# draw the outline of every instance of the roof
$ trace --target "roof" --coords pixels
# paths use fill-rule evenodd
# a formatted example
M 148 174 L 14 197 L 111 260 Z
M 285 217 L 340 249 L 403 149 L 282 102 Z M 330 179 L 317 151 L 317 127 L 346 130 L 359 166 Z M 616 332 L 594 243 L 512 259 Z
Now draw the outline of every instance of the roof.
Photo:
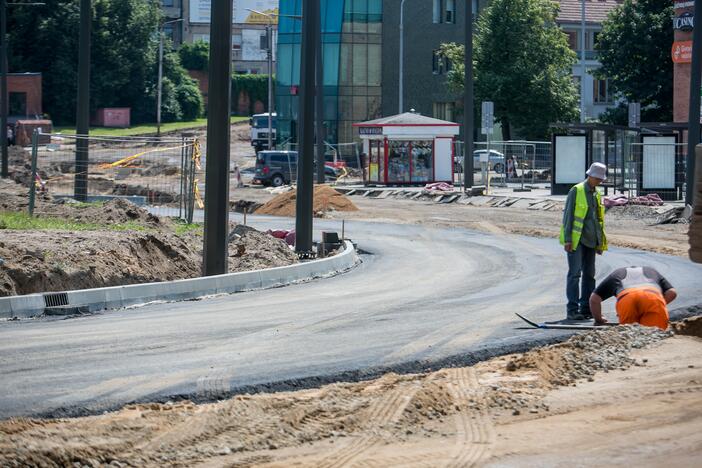
M 586 23 L 591 24 L 601 24 L 607 17 L 610 12 L 619 5 L 623 3 L 623 0 L 585 0 L 586 12 Z M 559 0 L 560 10 L 557 19 L 557 23 L 576 23 L 580 24 L 581 20 L 581 14 L 582 0 Z
M 421 114 L 410 112 L 404 113 L 378 119 L 354 124 L 354 126 L 457 126 L 459 124 L 452 122 L 433 118 L 421 115 Z

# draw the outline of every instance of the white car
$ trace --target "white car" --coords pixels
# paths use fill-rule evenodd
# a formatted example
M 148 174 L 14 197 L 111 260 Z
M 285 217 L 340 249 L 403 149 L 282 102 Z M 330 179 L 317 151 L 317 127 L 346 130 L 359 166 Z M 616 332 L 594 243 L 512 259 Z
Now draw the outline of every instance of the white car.
M 489 159 L 489 170 L 500 173 L 504 172 L 505 155 L 495 150 L 490 150 Z M 475 172 L 481 169 L 481 164 L 480 159 L 482 155 L 483 159 L 488 150 L 476 150 L 473 154 L 473 168 Z M 454 165 L 456 170 L 463 171 L 463 156 L 454 156 Z

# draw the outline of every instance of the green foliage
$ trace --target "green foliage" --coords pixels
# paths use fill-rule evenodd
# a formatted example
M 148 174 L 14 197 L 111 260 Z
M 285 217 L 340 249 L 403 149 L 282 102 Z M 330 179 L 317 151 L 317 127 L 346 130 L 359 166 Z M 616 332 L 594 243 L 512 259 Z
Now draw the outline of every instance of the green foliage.
M 188 70 L 196 70 L 205 71 L 208 69 L 209 55 L 209 43 L 202 40 L 198 40 L 193 43 L 183 43 L 178 51 L 183 67 Z
M 41 217 L 33 217 L 26 213 L 18 212 L 0 212 L 0 228 L 12 230 L 59 230 L 82 231 L 104 230 L 123 231 L 127 230 L 138 231 L 148 231 L 147 227 L 132 221 L 118 224 L 103 224 L 79 222 L 63 218 Z
M 493 0 L 478 19 L 474 41 L 474 69 L 476 105 L 483 101 L 493 101 L 495 105 L 495 118 L 502 124 L 505 139 L 511 139 L 513 132 L 525 138 L 542 138 L 548 135 L 550 123 L 571 121 L 578 116 L 578 95 L 571 76 L 572 65 L 576 62 L 576 55 L 568 46 L 567 37 L 556 24 L 557 5 L 549 0 Z M 448 85 L 453 91 L 462 92 L 464 75 L 464 47 L 456 44 L 443 44 L 441 51 L 452 63 L 452 70 L 448 75 Z
M 242 93 L 248 96 L 249 100 L 249 110 L 244 114 L 249 115 L 254 114 L 254 105 L 256 101 L 261 101 L 267 110 L 268 98 L 268 75 L 254 74 L 234 74 L 232 77 L 232 111 L 235 115 L 239 113 L 238 102 Z M 272 78 L 275 82 L 275 77 Z
M 673 13 L 673 3 L 656 0 L 625 0 L 621 5 L 611 12 L 603 27 L 595 47 L 599 54 L 602 66 L 597 73 L 598 78 L 608 78 L 612 90 L 630 102 L 640 102 L 642 107 L 642 121 L 671 121 L 673 100 L 673 65 L 670 52 L 674 35 L 671 20 Z M 603 118 L 625 124 L 627 119 L 614 118 L 623 112 L 616 109 Z
M 161 19 L 159 2 L 154 0 L 92 0 L 93 16 L 91 40 L 91 113 L 100 107 L 131 107 L 133 123 L 155 121 L 158 53 L 158 37 L 155 32 Z M 14 71 L 42 72 L 44 109 L 57 125 L 75 122 L 77 87 L 79 20 L 79 0 L 45 0 L 46 6 L 31 8 L 9 8 L 8 30 L 10 37 L 10 68 Z M 169 107 L 163 111 L 171 119 L 177 120 L 193 114 L 198 107 L 193 97 L 192 82 L 181 65 L 178 54 L 173 51 L 170 42 L 166 40 L 164 54 L 164 75 L 171 83 L 163 97 Z M 187 98 L 188 103 L 179 102 L 181 98 Z

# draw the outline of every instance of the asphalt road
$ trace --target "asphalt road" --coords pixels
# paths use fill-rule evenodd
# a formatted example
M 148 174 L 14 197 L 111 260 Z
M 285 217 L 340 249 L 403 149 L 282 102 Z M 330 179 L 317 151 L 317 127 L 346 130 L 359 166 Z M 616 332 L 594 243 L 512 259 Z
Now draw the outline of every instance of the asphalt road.
M 516 348 L 535 339 L 552 339 L 560 332 L 523 329 L 514 311 L 538 320 L 556 320 L 564 317 L 564 279 L 566 271 L 565 255 L 555 240 L 479 233 L 465 230 L 443 230 L 414 226 L 354 222 L 346 224 L 346 234 L 372 255 L 363 255 L 363 265 L 341 276 L 288 287 L 178 303 L 158 304 L 63 320 L 32 320 L 0 322 L 0 417 L 90 414 L 116 408 L 131 401 L 163 401 L 176 396 L 200 400 L 217 399 L 241 390 L 294 388 L 298 385 L 312 385 L 337 377 L 362 378 L 387 369 L 416 370 L 444 364 L 467 362 L 480 356 Z M 683 307 L 698 304 L 702 295 L 702 267 L 685 259 L 623 249 L 614 249 L 598 259 L 599 278 L 620 265 L 647 265 L 655 267 L 677 287 L 681 299 L 673 305 Z M 254 224 L 264 228 L 292 226 L 292 219 L 256 218 Z M 315 230 L 341 230 L 339 221 L 316 221 Z M 613 306 L 610 300 L 605 310 L 614 319 Z

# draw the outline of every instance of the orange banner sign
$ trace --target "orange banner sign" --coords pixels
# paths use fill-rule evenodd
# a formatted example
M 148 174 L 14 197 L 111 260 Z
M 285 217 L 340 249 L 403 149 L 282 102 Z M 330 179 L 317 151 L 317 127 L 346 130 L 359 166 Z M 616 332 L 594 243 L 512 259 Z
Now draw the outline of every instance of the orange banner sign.
M 691 63 L 692 57 L 692 41 L 679 41 L 673 43 L 672 52 L 672 59 L 674 63 Z

